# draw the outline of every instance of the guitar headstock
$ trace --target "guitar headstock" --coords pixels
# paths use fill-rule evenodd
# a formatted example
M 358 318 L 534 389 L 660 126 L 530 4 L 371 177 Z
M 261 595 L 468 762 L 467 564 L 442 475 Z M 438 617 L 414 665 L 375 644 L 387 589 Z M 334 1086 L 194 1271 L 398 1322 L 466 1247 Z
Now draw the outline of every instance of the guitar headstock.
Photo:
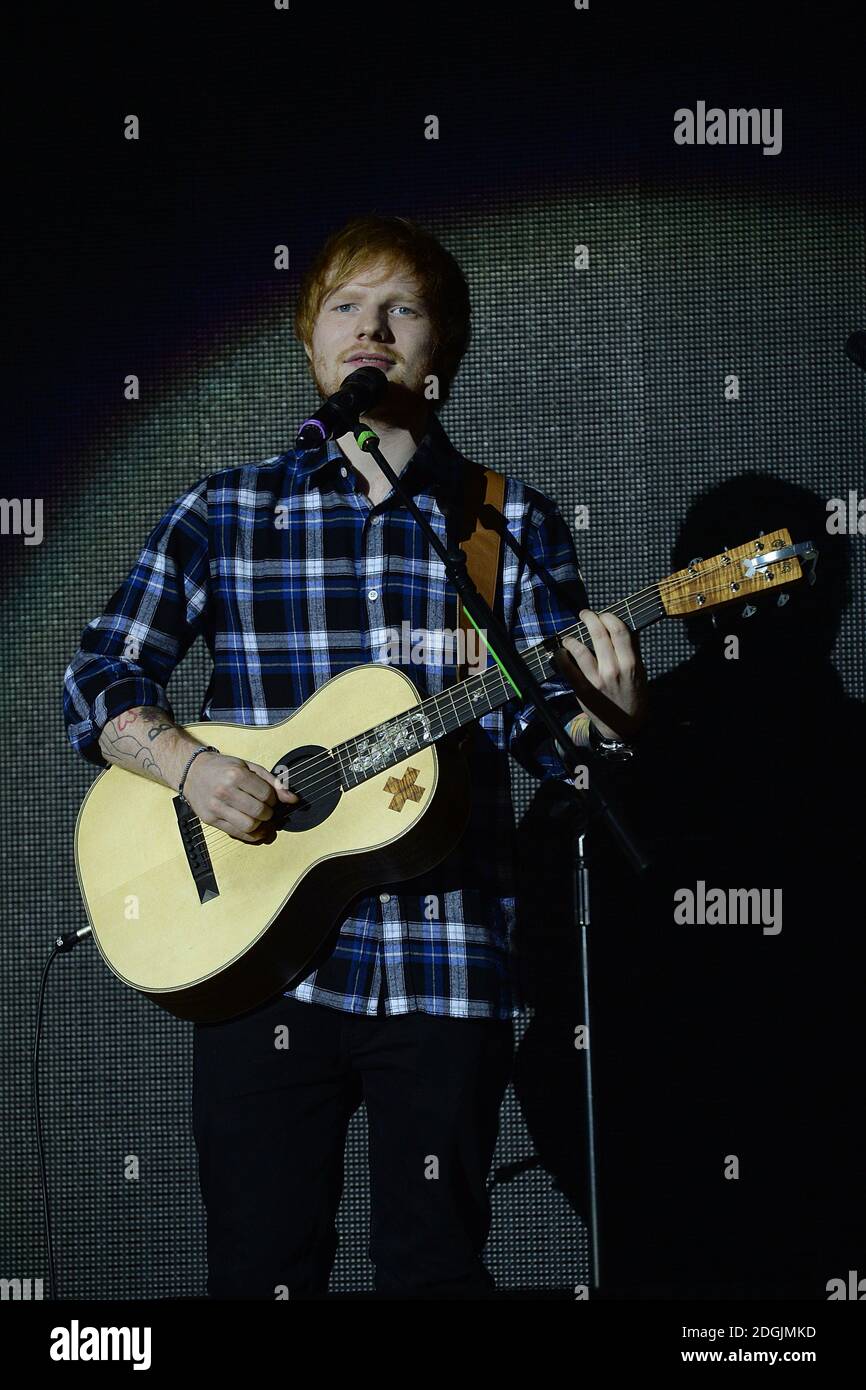
M 795 582 L 803 577 L 805 564 L 813 565 L 818 552 L 811 542 L 792 543 L 789 530 L 781 528 L 708 559 L 699 559 L 659 583 L 659 593 L 666 613 L 670 616 L 682 616 L 710 609 Z

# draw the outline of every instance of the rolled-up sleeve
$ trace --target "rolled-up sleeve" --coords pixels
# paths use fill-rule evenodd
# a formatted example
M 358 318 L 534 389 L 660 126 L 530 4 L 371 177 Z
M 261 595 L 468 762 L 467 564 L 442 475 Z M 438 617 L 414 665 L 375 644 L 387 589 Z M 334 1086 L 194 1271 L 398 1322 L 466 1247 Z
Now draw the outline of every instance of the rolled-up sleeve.
M 521 565 L 519 599 L 515 609 L 511 634 L 518 647 L 537 644 L 576 623 L 580 609 L 588 606 L 573 538 L 558 507 L 548 499 L 542 499 L 546 504 L 543 510 L 538 508 L 527 529 L 526 549 L 536 565 L 540 566 L 555 586 L 553 593 L 528 563 Z M 532 703 L 515 698 L 504 707 L 504 730 L 507 749 L 531 775 L 542 780 L 554 777 L 569 778 L 546 727 Z M 552 677 L 540 685 L 563 723 L 581 711 L 574 689 L 562 677 Z
M 128 575 L 113 594 L 102 614 L 89 622 L 64 676 L 63 709 L 67 735 L 75 752 L 100 767 L 108 766 L 97 745 L 104 725 L 126 709 L 144 705 L 160 707 L 173 714 L 166 690 L 171 674 L 204 626 L 210 591 L 206 478 L 172 504 L 150 535 Z

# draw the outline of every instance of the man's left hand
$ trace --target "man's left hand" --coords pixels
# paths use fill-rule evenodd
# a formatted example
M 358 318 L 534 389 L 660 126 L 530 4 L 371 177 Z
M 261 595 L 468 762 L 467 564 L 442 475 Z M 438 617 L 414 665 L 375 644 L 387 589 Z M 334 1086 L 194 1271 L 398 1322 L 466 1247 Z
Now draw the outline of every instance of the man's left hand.
M 559 672 L 576 690 L 582 710 L 590 715 L 602 737 L 627 741 L 637 733 L 647 715 L 647 675 L 640 653 L 636 635 L 616 616 L 610 612 L 597 613 L 585 608 L 579 615 L 586 628 L 592 644 L 591 648 L 573 637 L 565 637 L 561 648 L 554 653 L 553 662 Z

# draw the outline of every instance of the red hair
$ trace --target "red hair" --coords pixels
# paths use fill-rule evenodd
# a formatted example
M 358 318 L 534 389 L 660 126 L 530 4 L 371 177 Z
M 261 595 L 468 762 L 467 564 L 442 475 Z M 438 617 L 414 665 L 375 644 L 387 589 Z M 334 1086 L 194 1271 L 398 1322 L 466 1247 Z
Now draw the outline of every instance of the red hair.
M 322 305 L 332 290 L 351 280 L 359 271 L 380 260 L 391 270 L 407 269 L 418 282 L 420 291 L 429 312 L 437 342 L 433 366 L 440 380 L 439 406 L 444 402 L 470 342 L 470 302 L 467 282 L 456 260 L 433 235 L 408 218 L 370 215 L 352 219 L 327 239 L 302 278 L 294 319 L 295 335 L 304 345 L 311 346 L 313 328 Z

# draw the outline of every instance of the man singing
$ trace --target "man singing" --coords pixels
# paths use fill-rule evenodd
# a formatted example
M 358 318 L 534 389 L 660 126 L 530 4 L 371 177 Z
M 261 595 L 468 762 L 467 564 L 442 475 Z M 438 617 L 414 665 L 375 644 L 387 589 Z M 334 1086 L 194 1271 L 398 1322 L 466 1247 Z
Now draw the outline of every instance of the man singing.
M 362 1099 L 367 1107 L 372 1208 L 369 1250 L 380 1297 L 491 1297 L 495 1285 L 481 1258 L 491 1222 L 486 1186 L 512 1054 L 512 1016 L 519 1005 L 512 954 L 514 830 L 506 752 L 537 777 L 568 776 L 532 704 L 515 698 L 474 724 L 470 744 L 473 802 L 469 826 L 456 848 L 433 870 L 352 900 L 316 961 L 277 998 L 233 1020 L 194 1027 L 193 1123 L 208 1230 L 208 1294 L 218 1299 L 324 1296 L 335 1255 L 347 1127 Z M 267 840 L 274 805 L 298 800 L 266 767 L 213 751 L 175 725 L 166 689 L 173 670 L 199 633 L 206 639 L 214 666 L 199 718 L 258 725 L 285 720 L 327 680 L 349 667 L 382 659 L 389 633 L 444 631 L 457 613 L 454 595 L 416 520 L 349 431 L 326 445 L 208 474 L 169 507 L 101 616 L 89 623 L 65 676 L 64 709 L 71 744 L 100 768 L 112 763 L 182 792 L 201 821 L 251 845 Z M 459 506 L 465 461 L 437 418 L 470 341 L 468 286 L 455 260 L 429 233 L 402 217 L 355 218 L 327 240 L 301 283 L 294 323 L 320 395 L 327 398 L 359 365 L 375 365 L 388 375 L 388 391 L 362 420 L 376 431 L 385 457 L 444 542 L 448 511 Z M 564 639 L 573 665 L 544 686 L 576 741 L 603 751 L 635 734 L 645 716 L 645 674 L 635 638 L 618 618 L 586 609 L 572 538 L 555 503 L 516 477 L 506 476 L 502 513 L 518 547 L 503 547 L 495 608 L 519 646 L 530 646 L 576 623 L 576 613 L 545 588 L 539 566 L 573 597 L 593 645 Z M 456 680 L 449 645 L 430 643 L 406 672 L 425 699 Z M 289 1047 L 274 1045 L 287 1027 Z

